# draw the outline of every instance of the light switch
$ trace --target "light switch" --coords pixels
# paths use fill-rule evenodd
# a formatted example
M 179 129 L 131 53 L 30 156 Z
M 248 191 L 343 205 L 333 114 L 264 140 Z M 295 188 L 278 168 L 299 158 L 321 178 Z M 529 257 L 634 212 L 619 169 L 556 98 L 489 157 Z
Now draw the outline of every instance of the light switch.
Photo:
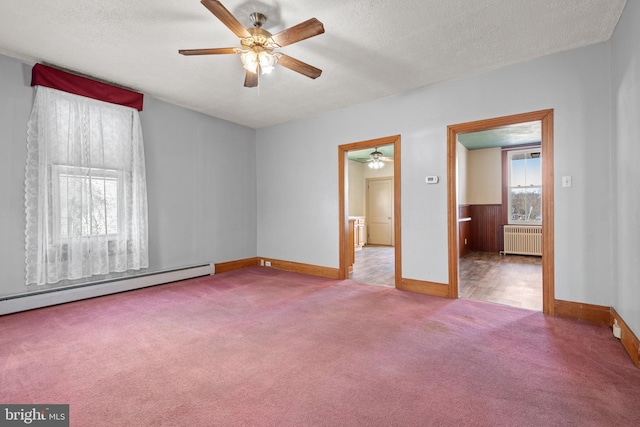
M 569 188 L 567 187 L 572 187 L 572 177 L 570 176 L 563 176 L 562 179 L 562 187 Z

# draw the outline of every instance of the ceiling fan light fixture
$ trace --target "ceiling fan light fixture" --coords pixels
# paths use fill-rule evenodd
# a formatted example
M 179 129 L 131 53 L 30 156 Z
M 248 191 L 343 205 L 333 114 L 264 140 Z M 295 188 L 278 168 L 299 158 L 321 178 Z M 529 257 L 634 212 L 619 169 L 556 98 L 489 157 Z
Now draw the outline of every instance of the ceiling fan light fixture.
M 270 74 L 273 69 L 277 60 L 277 56 L 274 54 L 263 49 L 258 55 L 258 60 L 260 68 L 263 74 Z
M 377 147 L 370 155 L 370 159 L 368 163 L 369 168 L 373 169 L 375 170 L 380 169 L 384 166 L 384 162 L 382 159 L 382 153 L 377 150 Z
M 247 28 L 234 17 L 232 13 L 217 0 L 201 0 L 202 4 L 240 39 L 241 48 L 226 47 L 222 48 L 192 49 L 182 49 L 177 52 L 185 56 L 199 55 L 239 54 L 245 71 L 245 87 L 250 88 L 258 86 L 258 74 L 269 74 L 279 60 L 282 66 L 310 78 L 315 79 L 321 75 L 322 70 L 279 52 L 274 53 L 273 49 L 278 49 L 324 33 L 324 26 L 315 17 L 273 35 L 261 27 L 268 19 L 263 13 L 254 12 L 249 15 L 254 28 Z
M 269 49 L 259 45 L 255 45 L 250 48 L 244 49 L 237 49 L 236 51 L 240 54 L 240 58 L 244 68 L 248 71 L 255 74 L 260 70 L 262 74 L 269 74 L 274 68 L 280 55 L 279 53 L 274 53 Z
M 240 57 L 244 68 L 248 71 L 253 73 L 257 73 L 259 64 L 258 59 L 258 55 L 252 48 L 247 50 L 241 51 Z
M 384 162 L 378 159 L 377 159 L 368 163 L 369 168 L 370 168 L 375 170 L 380 169 L 384 166 Z

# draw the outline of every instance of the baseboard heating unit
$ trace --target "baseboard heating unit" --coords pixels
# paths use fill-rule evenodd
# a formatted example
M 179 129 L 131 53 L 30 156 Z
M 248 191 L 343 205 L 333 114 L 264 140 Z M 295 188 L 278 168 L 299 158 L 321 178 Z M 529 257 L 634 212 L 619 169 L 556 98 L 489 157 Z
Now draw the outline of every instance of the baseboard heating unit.
M 215 271 L 214 263 L 156 272 L 89 283 L 49 289 L 10 296 L 0 297 L 0 315 L 8 314 L 38 308 L 111 294 L 183 280 L 204 276 L 213 275 Z
M 508 254 L 531 255 L 542 256 L 542 226 L 537 226 L 504 225 L 504 249 L 503 254 Z

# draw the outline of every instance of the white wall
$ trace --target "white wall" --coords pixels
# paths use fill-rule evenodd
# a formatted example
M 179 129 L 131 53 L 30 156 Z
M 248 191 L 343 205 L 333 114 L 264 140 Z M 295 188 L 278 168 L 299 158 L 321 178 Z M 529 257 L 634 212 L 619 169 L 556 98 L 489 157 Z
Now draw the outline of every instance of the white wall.
M 256 256 L 256 231 L 255 130 L 180 108 L 146 96 L 144 109 L 141 113 L 145 150 L 148 194 L 150 271 L 232 260 Z M 24 234 L 24 173 L 26 162 L 26 125 L 30 114 L 34 92 L 30 85 L 31 66 L 0 54 L 0 148 L 3 154 L 0 158 L 0 296 L 14 295 L 43 288 L 25 287 Z
M 26 161 L 26 126 L 31 110 L 34 93 L 30 86 L 31 68 L 18 61 L 0 55 L 0 148 L 2 152 L 0 159 L 0 296 L 25 291 L 25 207 L 24 185 Z
M 556 298 L 594 304 L 611 305 L 611 245 L 610 118 L 609 114 L 610 44 L 603 43 L 507 67 L 473 77 L 434 85 L 399 95 L 285 124 L 259 129 L 257 133 L 257 156 L 263 160 L 257 166 L 258 196 L 258 252 L 260 256 L 338 268 L 338 176 L 336 155 L 338 145 L 397 134 L 401 135 L 402 165 L 402 231 L 403 277 L 448 284 L 446 159 L 447 125 L 549 108 L 555 109 L 555 272 Z M 569 189 L 560 188 L 561 175 L 572 175 L 574 186 Z M 438 185 L 425 185 L 426 175 L 439 175 L 442 179 Z M 301 158 L 315 158 L 312 164 L 297 162 Z
M 256 256 L 256 217 L 255 130 L 146 97 L 144 110 L 141 115 L 145 147 L 149 212 L 149 231 L 150 265 L 164 268 L 177 267 L 205 262 L 223 262 Z
M 366 211 L 365 204 L 365 180 L 364 175 L 366 166 L 363 163 L 350 160 L 348 162 L 348 216 L 364 216 Z
M 466 205 L 470 204 L 469 199 L 469 176 L 468 172 L 469 168 L 468 158 L 469 154 L 469 150 L 459 142 L 456 142 L 456 153 L 457 183 L 457 205 Z
M 490 204 L 502 204 L 502 172 L 501 147 L 484 149 L 470 150 L 468 154 L 468 199 L 468 203 L 473 205 Z
M 640 169 L 638 165 L 640 158 L 640 56 L 640 26 L 640 2 L 631 0 L 627 3 L 612 40 L 612 98 L 614 123 L 613 130 L 615 144 L 612 151 L 614 164 L 612 188 L 615 198 L 610 214 L 614 219 L 614 239 L 613 262 L 615 273 L 613 279 L 613 296 L 612 305 L 637 336 L 640 332 L 640 263 L 638 258 L 640 250 Z

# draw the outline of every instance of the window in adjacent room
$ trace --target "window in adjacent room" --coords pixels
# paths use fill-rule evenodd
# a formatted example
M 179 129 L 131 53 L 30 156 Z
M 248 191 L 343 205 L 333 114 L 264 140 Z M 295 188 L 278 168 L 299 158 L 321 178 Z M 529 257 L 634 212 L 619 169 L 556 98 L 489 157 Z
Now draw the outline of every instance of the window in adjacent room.
M 508 210 L 509 214 L 508 219 L 508 224 L 535 225 L 542 225 L 542 185 L 541 162 L 541 151 L 539 147 L 532 149 L 508 151 Z

